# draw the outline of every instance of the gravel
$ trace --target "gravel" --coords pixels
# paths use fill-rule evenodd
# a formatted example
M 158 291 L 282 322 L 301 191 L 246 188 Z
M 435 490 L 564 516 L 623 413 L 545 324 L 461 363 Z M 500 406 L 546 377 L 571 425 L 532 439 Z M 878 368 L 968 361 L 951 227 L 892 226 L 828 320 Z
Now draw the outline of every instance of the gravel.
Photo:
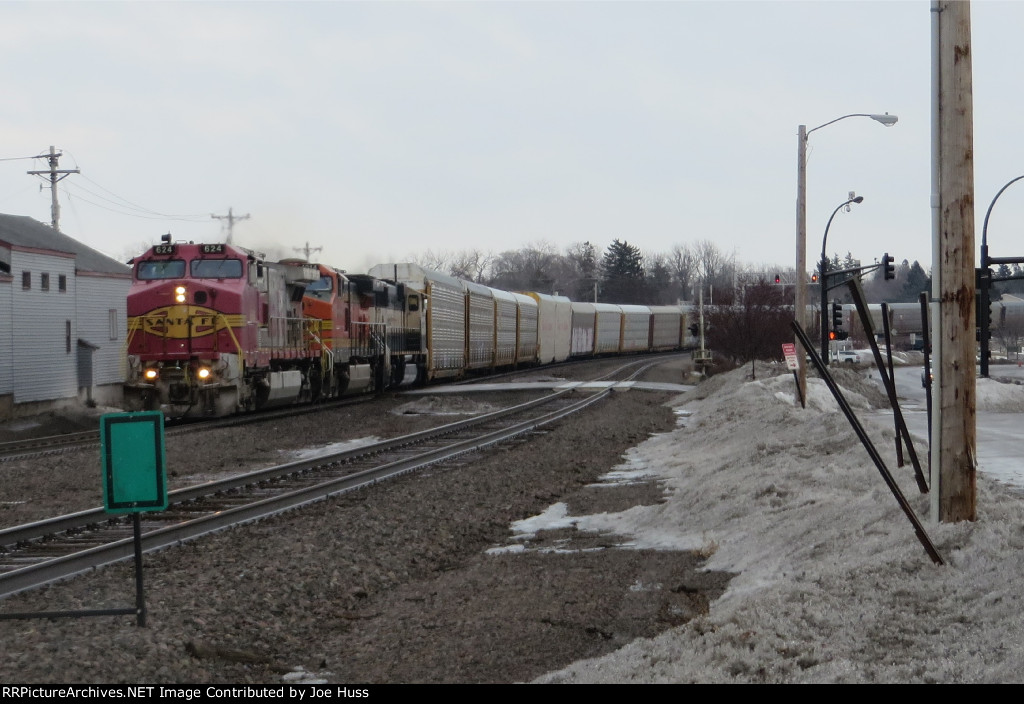
M 595 488 L 593 483 L 620 462 L 624 452 L 650 435 L 675 427 L 668 394 L 633 390 L 615 394 L 579 415 L 521 439 L 361 491 L 144 557 L 148 627 L 137 628 L 133 616 L 0 621 L 0 680 L 9 683 L 279 683 L 286 680 L 337 683 L 522 683 L 578 660 L 610 652 L 637 638 L 652 636 L 703 613 L 723 591 L 731 575 L 701 570 L 704 558 L 696 553 L 618 549 L 616 536 L 587 534 L 570 529 L 540 532 L 530 541 L 513 540 L 510 523 L 541 513 L 555 502 L 567 502 L 572 514 L 608 512 L 661 501 L 662 487 L 654 483 Z M 167 439 L 171 489 L 218 475 L 281 462 L 289 451 L 358 438 L 390 436 L 453 420 L 436 412 L 476 412 L 513 403 L 533 394 L 512 392 L 499 395 L 386 396 L 358 407 L 227 430 L 203 431 Z M 40 459 L 0 463 L 0 526 L 100 505 L 97 451 L 83 450 Z M 126 562 L 3 602 L 0 612 L 125 607 L 134 604 L 134 568 Z M 642 378 L 652 381 L 681 381 L 684 367 L 678 359 L 664 362 Z M 514 543 L 527 549 L 518 552 L 493 550 Z

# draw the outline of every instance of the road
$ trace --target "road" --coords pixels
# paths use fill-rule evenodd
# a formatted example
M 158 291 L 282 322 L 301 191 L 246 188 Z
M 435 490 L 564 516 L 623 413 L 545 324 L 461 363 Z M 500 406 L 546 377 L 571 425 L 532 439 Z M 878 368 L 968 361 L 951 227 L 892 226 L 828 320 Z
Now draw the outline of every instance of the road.
M 977 414 L 976 430 L 979 471 L 986 473 L 1008 484 L 1024 490 L 1024 464 L 1020 461 L 1024 454 L 1024 435 L 1020 432 L 1024 424 L 1024 414 L 1013 412 L 994 412 L 979 410 Z M 911 433 L 924 438 L 928 437 L 926 392 L 921 383 L 922 370 L 918 367 L 896 367 L 895 374 L 897 393 L 904 418 Z M 999 365 L 990 368 L 990 377 L 997 379 L 1007 379 L 1024 384 L 1024 368 L 1013 365 Z M 923 460 L 926 446 L 915 447 Z M 874 378 L 879 379 L 876 372 Z

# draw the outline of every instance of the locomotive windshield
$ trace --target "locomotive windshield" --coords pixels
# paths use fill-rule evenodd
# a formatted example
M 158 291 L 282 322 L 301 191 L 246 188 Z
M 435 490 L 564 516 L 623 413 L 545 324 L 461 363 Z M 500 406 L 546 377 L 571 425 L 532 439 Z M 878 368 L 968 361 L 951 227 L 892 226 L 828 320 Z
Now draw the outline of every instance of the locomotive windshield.
M 332 278 L 330 275 L 324 275 L 317 281 L 311 284 L 306 287 L 306 294 L 325 300 L 329 300 L 333 289 Z
M 227 278 L 240 278 L 243 274 L 243 265 L 241 260 L 233 259 L 196 259 L 191 262 L 190 271 L 192 277 L 197 278 L 214 278 L 218 279 Z
M 155 280 L 162 279 L 181 278 L 185 273 L 185 262 L 182 260 L 145 260 L 138 263 L 136 274 L 138 280 Z

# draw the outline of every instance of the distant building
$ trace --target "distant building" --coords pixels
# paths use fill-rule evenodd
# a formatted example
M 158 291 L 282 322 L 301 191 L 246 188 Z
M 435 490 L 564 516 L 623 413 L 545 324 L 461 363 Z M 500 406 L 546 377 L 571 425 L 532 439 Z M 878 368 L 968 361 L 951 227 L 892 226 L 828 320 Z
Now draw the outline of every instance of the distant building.
M 27 216 L 0 215 L 0 418 L 33 413 L 76 400 L 118 406 L 121 398 L 126 320 L 126 300 L 131 280 L 131 268 Z

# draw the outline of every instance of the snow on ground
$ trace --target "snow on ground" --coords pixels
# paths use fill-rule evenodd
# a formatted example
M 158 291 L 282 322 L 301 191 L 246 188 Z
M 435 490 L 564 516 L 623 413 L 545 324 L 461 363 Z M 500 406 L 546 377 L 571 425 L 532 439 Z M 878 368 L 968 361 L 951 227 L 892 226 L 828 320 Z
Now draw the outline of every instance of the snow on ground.
M 437 415 L 474 415 L 492 412 L 498 408 L 490 404 L 462 397 L 442 398 L 431 396 L 426 398 L 418 399 L 402 405 L 390 411 L 396 415 L 410 415 L 414 414 Z
M 1024 386 L 1013 384 L 1002 383 L 989 378 L 978 378 L 976 384 L 976 392 L 977 396 L 976 407 L 978 411 L 986 411 L 1004 413 L 1024 413 Z
M 316 447 L 287 451 L 283 453 L 295 458 L 297 460 L 303 460 L 337 454 L 373 444 L 382 441 L 378 436 L 367 436 L 366 437 L 328 444 Z
M 562 522 L 573 519 L 578 528 L 629 535 L 634 546 L 701 551 L 710 555 L 706 569 L 735 572 L 729 588 L 705 616 L 651 639 L 639 640 L 608 656 L 575 664 L 536 680 L 545 683 L 694 682 L 705 683 L 1024 682 L 1024 503 L 1019 492 L 978 473 L 978 521 L 939 525 L 928 517 L 928 496 L 919 492 L 910 466 L 896 468 L 892 419 L 871 409 L 880 392 L 856 373 L 837 373 L 849 391 L 847 397 L 945 564 L 934 564 L 897 501 L 821 380 L 809 378 L 807 409 L 801 409 L 794 397 L 795 383 L 790 374 L 747 381 L 748 368 L 712 378 L 676 401 L 680 426 L 674 432 L 653 437 L 633 450 L 621 470 L 653 472 L 668 485 L 666 503 L 632 508 L 620 514 L 569 518 L 563 506 L 555 505 L 542 517 L 515 525 L 514 532 L 540 529 L 545 521 Z M 979 403 L 1006 406 L 1009 390 L 978 382 Z M 927 457 L 924 439 L 914 444 L 920 456 Z

